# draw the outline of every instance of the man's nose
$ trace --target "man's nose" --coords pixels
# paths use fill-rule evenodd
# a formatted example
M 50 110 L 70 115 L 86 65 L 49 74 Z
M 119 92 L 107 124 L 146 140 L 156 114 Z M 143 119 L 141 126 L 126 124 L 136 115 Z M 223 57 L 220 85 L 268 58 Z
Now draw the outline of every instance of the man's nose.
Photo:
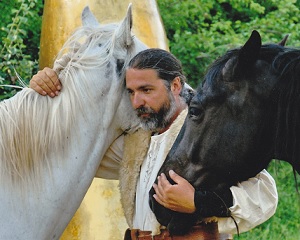
M 135 93 L 134 96 L 132 96 L 131 100 L 133 108 L 136 109 L 137 109 L 145 105 L 145 103 L 144 99 L 141 94 L 137 93 Z

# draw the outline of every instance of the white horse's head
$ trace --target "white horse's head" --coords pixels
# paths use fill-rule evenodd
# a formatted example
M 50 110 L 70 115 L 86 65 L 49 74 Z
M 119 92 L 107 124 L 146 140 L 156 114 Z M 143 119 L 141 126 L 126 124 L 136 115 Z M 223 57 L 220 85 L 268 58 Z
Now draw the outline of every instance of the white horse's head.
M 73 88 L 72 92 L 80 93 L 79 98 L 88 94 L 91 106 L 95 104 L 102 109 L 107 108 L 110 112 L 103 113 L 103 121 L 102 126 L 108 126 L 111 122 L 113 115 L 110 109 L 118 107 L 118 117 L 113 120 L 118 120 L 123 130 L 131 128 L 130 123 L 136 125 L 137 119 L 130 104 L 127 94 L 124 94 L 125 86 L 124 78 L 125 74 L 125 69 L 131 58 L 139 52 L 147 48 L 146 45 L 133 35 L 131 31 L 132 25 L 132 9 L 130 4 L 128 8 L 126 16 L 120 24 L 111 24 L 103 25 L 99 24 L 97 20 L 88 7 L 83 10 L 82 17 L 82 28 L 78 29 L 66 43 L 60 53 L 54 67 L 59 74 L 64 86 L 64 79 L 72 79 L 73 84 L 66 84 L 69 88 Z M 78 78 L 85 80 L 77 81 L 73 81 Z M 81 105 L 83 111 L 86 107 Z

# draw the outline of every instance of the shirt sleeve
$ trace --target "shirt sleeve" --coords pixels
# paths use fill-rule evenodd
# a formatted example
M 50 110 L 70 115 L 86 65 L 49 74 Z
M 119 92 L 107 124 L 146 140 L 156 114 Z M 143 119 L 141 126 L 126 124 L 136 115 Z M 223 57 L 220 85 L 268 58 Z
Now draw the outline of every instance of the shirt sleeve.
M 120 162 L 122 159 L 123 155 L 124 139 L 124 135 L 122 135 L 116 139 L 111 145 L 105 154 L 103 158 L 100 163 L 100 165 L 96 173 L 95 177 L 109 179 L 115 179 L 115 180 L 119 179 L 119 174 Z
M 233 186 L 229 189 L 232 191 L 233 199 L 233 206 L 229 208 L 231 212 L 233 219 L 229 217 L 227 218 L 219 218 L 218 221 L 219 233 L 237 233 L 236 222 L 238 226 L 239 233 L 246 232 L 264 222 L 274 215 L 277 207 L 278 201 L 278 195 L 275 181 L 269 173 L 265 170 L 264 170 L 254 177 L 240 183 L 236 186 Z

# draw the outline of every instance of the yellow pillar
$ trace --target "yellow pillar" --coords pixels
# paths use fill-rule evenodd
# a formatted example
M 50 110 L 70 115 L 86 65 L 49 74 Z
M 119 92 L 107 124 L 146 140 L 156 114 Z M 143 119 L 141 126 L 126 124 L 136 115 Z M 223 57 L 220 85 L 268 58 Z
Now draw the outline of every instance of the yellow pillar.
M 45 66 L 52 67 L 54 59 L 56 55 L 68 37 L 77 27 L 81 25 L 81 13 L 84 7 L 88 5 L 93 13 L 101 23 L 115 22 L 122 20 L 125 16 L 128 4 L 132 2 L 133 14 L 133 31 L 136 36 L 150 47 L 155 47 L 168 49 L 168 45 L 166 39 L 164 30 L 155 0 L 57 0 L 45 0 L 41 39 L 40 56 L 40 69 L 44 68 Z M 117 186 L 119 181 L 97 179 L 95 177 L 82 203 L 63 234 L 60 240 L 118 240 L 123 239 L 124 232 L 127 227 L 119 199 L 120 198 Z
M 128 5 L 132 2 L 133 14 L 133 31 L 139 38 L 141 40 L 150 47 L 156 47 L 166 49 L 168 48 L 164 30 L 155 0 L 71 0 L 45 0 L 41 37 L 40 54 L 40 68 L 42 69 L 46 66 L 51 67 L 54 59 L 56 55 L 68 37 L 73 32 L 75 28 L 81 26 L 81 13 L 84 7 L 88 5 L 93 13 L 101 23 L 105 23 L 114 22 L 122 20 L 125 16 Z

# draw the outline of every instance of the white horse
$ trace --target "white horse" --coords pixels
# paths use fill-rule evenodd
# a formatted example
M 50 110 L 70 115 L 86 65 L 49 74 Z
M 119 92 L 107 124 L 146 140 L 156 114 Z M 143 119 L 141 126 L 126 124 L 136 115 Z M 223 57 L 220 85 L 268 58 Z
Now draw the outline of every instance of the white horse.
M 131 58 L 140 51 L 146 48 L 144 44 L 131 34 L 132 18 L 131 6 L 129 6 L 126 17 L 120 24 L 114 24 L 100 25 L 87 7 L 83 12 L 82 17 L 83 27 L 76 31 L 64 46 L 55 63 L 54 68 L 59 74 L 63 87 L 60 95 L 53 99 L 41 96 L 29 88 L 25 88 L 13 97 L 0 103 L 0 185 L 0 240 L 15 240 L 19 239 L 30 240 L 36 239 L 41 240 L 59 239 L 65 228 L 78 208 L 94 177 L 101 160 L 107 149 L 116 138 L 125 131 L 137 127 L 139 123 L 132 109 L 124 84 L 124 69 Z

